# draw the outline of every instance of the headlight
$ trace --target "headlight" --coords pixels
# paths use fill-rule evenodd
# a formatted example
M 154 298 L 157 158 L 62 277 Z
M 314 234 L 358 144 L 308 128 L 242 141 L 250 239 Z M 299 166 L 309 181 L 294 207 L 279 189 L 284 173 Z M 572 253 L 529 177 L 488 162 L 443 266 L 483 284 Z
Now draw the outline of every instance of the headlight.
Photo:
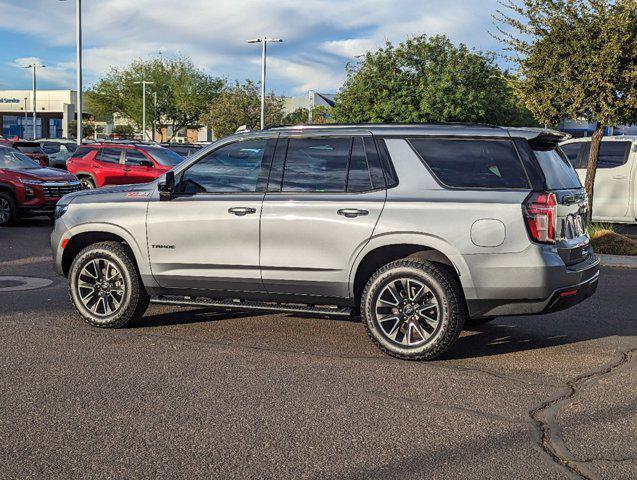
M 43 183 L 42 181 L 36 180 L 25 179 L 19 178 L 20 182 L 26 185 L 39 185 Z
M 56 205 L 55 210 L 54 216 L 56 220 L 57 219 L 60 218 L 68 209 L 69 205 L 68 204 L 66 205 Z

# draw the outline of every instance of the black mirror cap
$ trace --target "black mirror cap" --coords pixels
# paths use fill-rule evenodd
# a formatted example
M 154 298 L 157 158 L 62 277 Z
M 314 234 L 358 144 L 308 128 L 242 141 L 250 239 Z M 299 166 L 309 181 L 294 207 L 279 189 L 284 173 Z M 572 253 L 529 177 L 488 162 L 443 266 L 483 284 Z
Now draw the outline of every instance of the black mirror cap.
M 165 173 L 165 180 L 159 184 L 158 189 L 159 187 L 160 200 L 163 201 L 169 200 L 172 198 L 175 188 L 175 176 L 172 170 Z
M 141 160 L 139 164 L 140 166 L 147 167 L 154 167 L 154 165 L 152 161 L 148 160 Z

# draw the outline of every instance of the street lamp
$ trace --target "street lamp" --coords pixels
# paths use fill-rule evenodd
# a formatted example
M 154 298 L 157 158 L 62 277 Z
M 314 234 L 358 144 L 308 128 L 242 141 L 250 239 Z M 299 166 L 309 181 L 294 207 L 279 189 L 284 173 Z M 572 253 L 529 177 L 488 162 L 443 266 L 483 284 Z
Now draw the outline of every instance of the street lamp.
M 146 85 L 154 84 L 155 82 L 142 80 L 133 83 L 142 85 L 142 116 L 143 114 L 142 123 L 142 141 L 144 141 L 146 137 Z
M 77 99 L 77 124 L 76 139 L 77 145 L 81 145 L 83 136 L 82 119 L 82 108 L 83 104 L 82 99 L 82 39 L 81 12 L 81 0 L 76 0 L 76 77 Z M 66 0 L 58 0 L 61 1 L 68 1 Z
M 35 140 L 36 138 L 36 121 L 37 117 L 36 102 L 36 72 L 38 67 L 43 68 L 47 66 L 38 63 L 35 63 L 24 66 L 23 68 L 31 68 L 33 76 L 32 77 L 33 99 L 33 132 L 32 139 Z
M 284 41 L 282 39 L 272 38 L 265 37 L 246 41 L 249 43 L 262 43 L 262 61 L 261 84 L 261 130 L 265 129 L 265 102 L 266 80 L 266 65 L 267 43 L 271 42 L 276 43 L 280 43 Z

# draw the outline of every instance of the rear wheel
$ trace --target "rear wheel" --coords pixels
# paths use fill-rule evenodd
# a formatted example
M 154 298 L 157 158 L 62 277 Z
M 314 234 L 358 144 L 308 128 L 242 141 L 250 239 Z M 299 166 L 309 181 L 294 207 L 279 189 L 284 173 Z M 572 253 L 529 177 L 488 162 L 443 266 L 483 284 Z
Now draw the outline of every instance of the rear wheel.
M 402 359 L 413 360 L 429 360 L 437 357 L 453 345 L 462 330 L 467 315 L 460 285 L 454 275 L 446 269 L 429 262 L 419 260 L 403 259 L 384 266 L 373 275 L 368 282 L 363 293 L 361 303 L 361 314 L 368 334 L 374 343 L 385 353 Z
M 80 181 L 81 188 L 85 190 L 88 189 L 93 189 L 97 187 L 91 177 L 82 177 L 78 180 Z
M 116 242 L 103 242 L 85 247 L 72 262 L 69 274 L 70 293 L 74 306 L 90 325 L 105 328 L 120 328 L 141 317 L 148 307 L 150 299 L 142 283 L 131 252 L 127 247 Z
M 17 213 L 16 203 L 12 195 L 8 192 L 0 191 L 0 226 L 7 226 L 11 224 L 16 219 Z

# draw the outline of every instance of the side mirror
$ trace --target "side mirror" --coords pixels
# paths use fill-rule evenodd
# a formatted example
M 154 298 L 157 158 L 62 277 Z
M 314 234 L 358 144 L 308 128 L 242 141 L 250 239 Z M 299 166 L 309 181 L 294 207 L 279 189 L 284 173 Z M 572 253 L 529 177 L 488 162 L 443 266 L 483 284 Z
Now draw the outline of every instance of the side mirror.
M 164 182 L 161 182 L 158 187 L 160 196 L 160 201 L 167 201 L 171 199 L 173 195 L 175 188 L 175 176 L 173 170 L 166 172 Z
M 141 160 L 139 163 L 140 166 L 147 167 L 154 167 L 154 163 L 149 160 Z

